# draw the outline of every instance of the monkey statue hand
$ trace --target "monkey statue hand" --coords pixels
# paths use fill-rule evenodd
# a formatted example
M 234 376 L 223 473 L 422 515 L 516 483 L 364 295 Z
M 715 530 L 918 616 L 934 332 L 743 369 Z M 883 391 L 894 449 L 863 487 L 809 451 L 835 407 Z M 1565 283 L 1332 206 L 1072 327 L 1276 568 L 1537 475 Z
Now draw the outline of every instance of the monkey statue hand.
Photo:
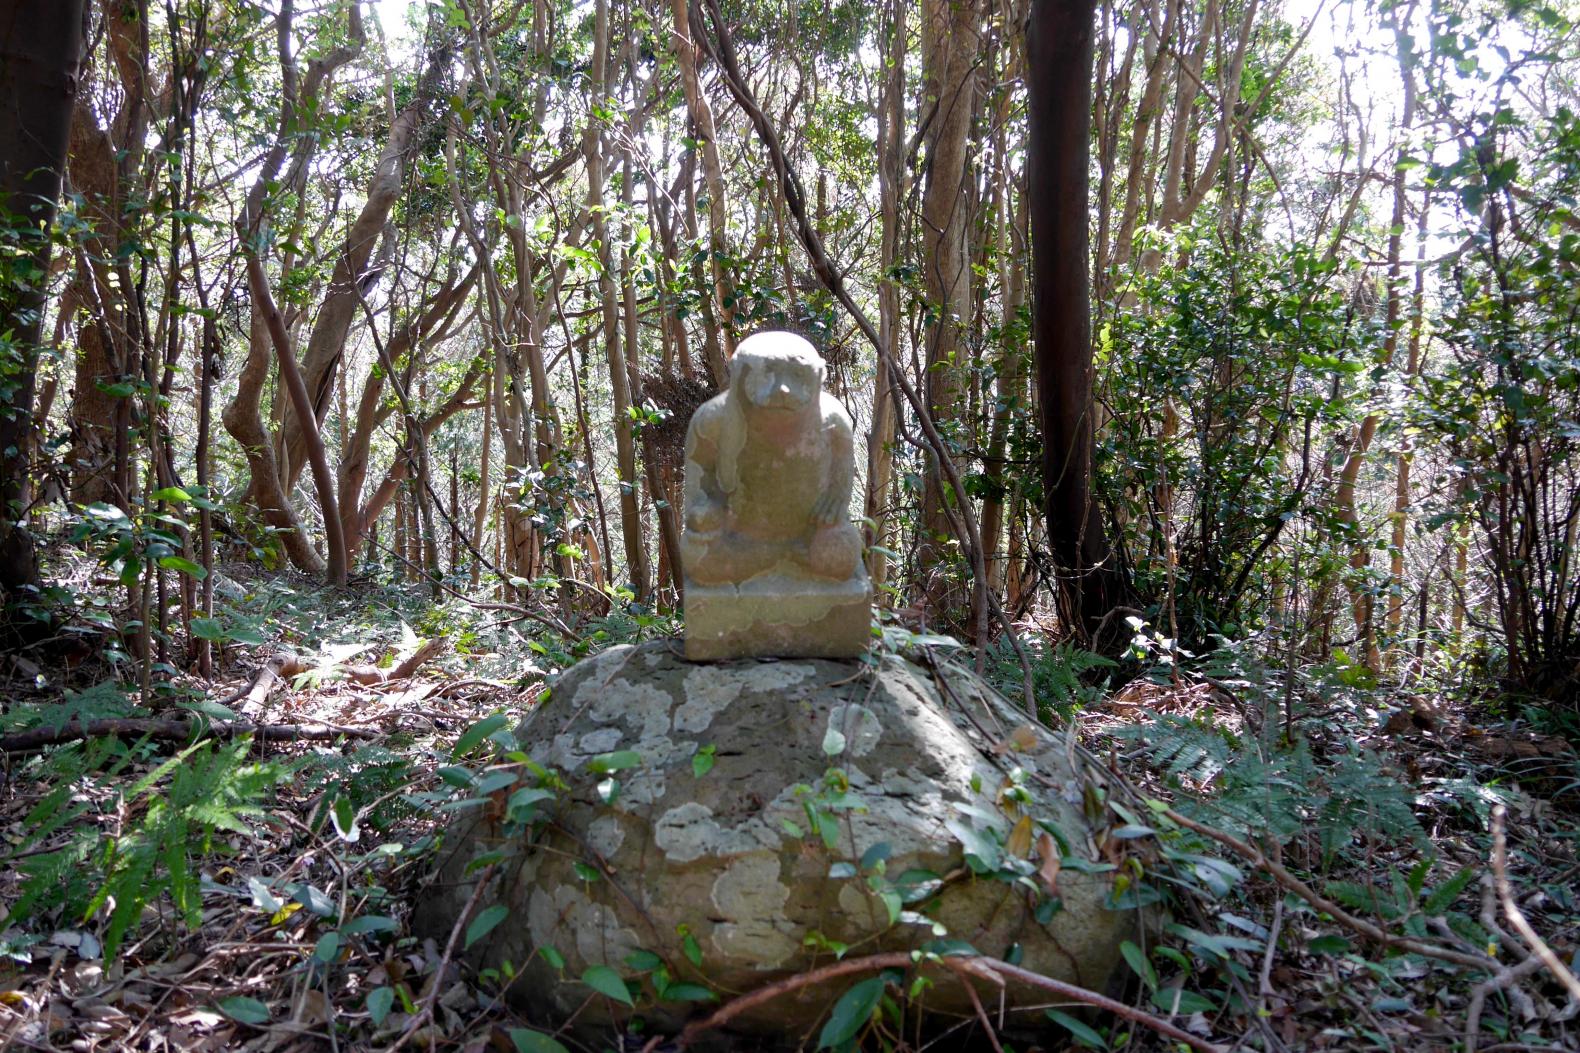
M 846 503 L 838 492 L 830 490 L 819 497 L 812 511 L 812 520 L 816 526 L 831 526 L 845 521 L 848 511 Z
M 721 503 L 703 497 L 693 502 L 686 510 L 686 526 L 688 530 L 704 534 L 716 533 L 725 523 L 725 509 Z

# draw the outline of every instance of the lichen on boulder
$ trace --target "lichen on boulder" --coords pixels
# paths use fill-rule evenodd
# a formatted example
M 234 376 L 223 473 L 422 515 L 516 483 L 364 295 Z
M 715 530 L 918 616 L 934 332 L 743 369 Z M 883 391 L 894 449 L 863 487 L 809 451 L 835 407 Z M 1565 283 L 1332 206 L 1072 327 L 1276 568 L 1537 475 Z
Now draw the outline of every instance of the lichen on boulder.
M 671 640 L 613 648 L 568 670 L 516 730 L 522 775 L 450 832 L 421 919 L 430 932 L 448 932 L 465 905 L 508 907 L 506 918 L 470 949 L 474 964 L 516 975 L 506 995 L 540 1023 L 603 1040 L 639 1015 L 649 1030 L 675 1029 L 707 1005 L 834 960 L 836 954 L 968 947 L 1057 979 L 1102 989 L 1137 923 L 1134 913 L 1108 909 L 1112 869 L 1097 860 L 1081 810 L 1084 789 L 1061 743 L 964 668 L 936 663 L 929 669 L 892 655 L 870 661 L 790 660 L 695 664 L 682 659 Z M 774 1036 L 811 1034 L 839 990 L 813 987 L 769 1001 L 730 1022 L 737 1031 Z M 925 1012 L 960 1013 L 971 1006 L 956 982 L 941 976 L 923 998 Z M 605 993 L 610 969 L 628 982 L 635 1008 Z M 1007 1006 L 1047 999 L 1010 989 Z M 480 874 L 489 886 L 472 897 Z

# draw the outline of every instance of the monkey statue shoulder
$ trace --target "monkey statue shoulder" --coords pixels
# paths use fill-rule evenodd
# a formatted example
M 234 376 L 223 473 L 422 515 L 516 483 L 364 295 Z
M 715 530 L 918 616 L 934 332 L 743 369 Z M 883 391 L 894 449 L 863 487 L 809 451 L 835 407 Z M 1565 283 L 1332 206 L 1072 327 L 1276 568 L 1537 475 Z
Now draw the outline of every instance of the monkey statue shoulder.
M 684 521 L 681 550 L 685 580 L 686 655 L 696 661 L 746 657 L 851 657 L 864 651 L 870 638 L 870 587 L 862 564 L 860 533 L 847 517 L 854 479 L 853 427 L 840 403 L 822 390 L 825 367 L 808 341 L 787 332 L 764 332 L 741 342 L 732 361 L 729 388 L 696 410 L 688 429 L 685 454 Z

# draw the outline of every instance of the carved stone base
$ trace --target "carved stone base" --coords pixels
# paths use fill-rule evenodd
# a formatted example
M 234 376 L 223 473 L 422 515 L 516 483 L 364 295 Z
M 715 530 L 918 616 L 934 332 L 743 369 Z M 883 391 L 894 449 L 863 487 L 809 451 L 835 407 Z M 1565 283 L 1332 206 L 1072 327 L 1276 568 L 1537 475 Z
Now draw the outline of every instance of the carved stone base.
M 871 641 L 871 588 L 865 573 L 842 582 L 813 582 L 802 576 L 769 571 L 739 584 L 703 585 L 687 582 L 685 592 L 685 657 L 694 661 L 716 661 L 752 656 L 791 658 L 852 658 L 864 653 Z

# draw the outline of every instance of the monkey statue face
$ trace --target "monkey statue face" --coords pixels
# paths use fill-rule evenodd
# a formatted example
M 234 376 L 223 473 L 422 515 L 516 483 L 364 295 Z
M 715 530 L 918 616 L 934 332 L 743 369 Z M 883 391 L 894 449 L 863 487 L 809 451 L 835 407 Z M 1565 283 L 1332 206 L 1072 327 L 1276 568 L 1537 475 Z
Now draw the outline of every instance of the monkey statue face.
M 822 359 L 806 341 L 786 333 L 764 333 L 743 341 L 732 360 L 731 385 L 733 394 L 742 401 L 743 408 L 789 412 L 803 411 L 818 404 L 825 372 Z

